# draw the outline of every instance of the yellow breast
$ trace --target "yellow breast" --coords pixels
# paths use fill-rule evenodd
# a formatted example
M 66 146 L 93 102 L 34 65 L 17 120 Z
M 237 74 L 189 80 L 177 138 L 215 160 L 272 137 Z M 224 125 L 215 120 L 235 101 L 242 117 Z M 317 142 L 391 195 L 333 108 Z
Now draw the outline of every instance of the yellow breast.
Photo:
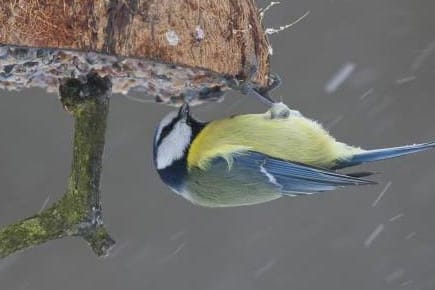
M 269 114 L 248 114 L 210 122 L 198 135 L 191 144 L 188 155 L 188 168 L 197 167 L 206 169 L 212 159 L 219 156 L 225 158 L 231 166 L 232 155 L 250 150 L 266 154 L 273 157 L 325 168 L 332 167 L 337 159 L 348 157 L 354 153 L 362 150 L 358 148 L 348 146 L 335 140 L 321 125 L 314 121 L 301 116 L 291 116 L 285 119 L 270 119 Z

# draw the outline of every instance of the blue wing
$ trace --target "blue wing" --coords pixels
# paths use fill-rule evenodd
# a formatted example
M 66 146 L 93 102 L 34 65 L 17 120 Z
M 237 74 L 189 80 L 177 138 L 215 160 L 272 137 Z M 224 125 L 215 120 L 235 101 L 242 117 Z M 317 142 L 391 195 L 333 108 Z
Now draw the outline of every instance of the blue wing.
M 435 142 L 429 142 L 425 143 L 417 144 L 412 145 L 380 149 L 370 150 L 357 154 L 347 159 L 339 161 L 338 164 L 333 169 L 338 169 L 358 165 L 362 163 L 375 161 L 387 159 L 394 158 L 426 150 L 431 148 L 435 148 Z
M 339 187 L 354 185 L 376 184 L 375 182 L 343 174 L 328 170 L 307 165 L 274 158 L 257 152 L 250 151 L 245 153 L 234 155 L 234 166 L 253 170 L 263 173 L 268 179 L 268 181 L 279 188 L 283 194 L 308 194 L 333 190 Z

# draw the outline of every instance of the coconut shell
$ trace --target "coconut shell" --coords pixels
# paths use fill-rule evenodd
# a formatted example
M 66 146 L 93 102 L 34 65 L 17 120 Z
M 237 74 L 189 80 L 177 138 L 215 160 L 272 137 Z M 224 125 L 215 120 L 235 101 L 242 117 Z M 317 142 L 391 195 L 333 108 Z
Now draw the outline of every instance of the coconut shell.
M 20 88 L 27 86 L 24 80 L 16 82 L 13 77 L 19 76 L 23 79 L 34 78 L 34 74 L 18 69 L 26 63 L 41 62 L 35 55 L 57 55 L 51 58 L 52 63 L 34 64 L 33 69 L 44 75 L 50 75 L 51 64 L 57 64 L 56 78 L 73 74 L 80 76 L 92 70 L 124 80 L 118 92 L 127 92 L 133 87 L 139 88 L 156 98 L 167 100 L 171 97 L 180 95 L 189 96 L 189 90 L 194 91 L 192 98 L 200 98 L 199 91 L 224 91 L 228 88 L 224 80 L 230 77 L 241 79 L 247 78 L 247 67 L 256 66 L 256 73 L 252 80 L 258 87 L 266 87 L 268 83 L 269 67 L 268 41 L 263 29 L 254 0 L 222 0 L 218 1 L 178 0 L 31 0 L 24 1 L 11 0 L 4 0 L 0 8 L 0 51 L 0 68 L 4 73 L 0 81 L 5 86 Z M 101 70 L 98 61 L 91 63 L 87 61 L 89 52 L 96 59 L 106 59 L 105 70 Z M 18 49 L 26 56 L 24 61 L 12 53 Z M 188 76 L 182 76 L 185 68 L 188 72 Z M 57 86 L 56 80 L 51 79 L 52 85 Z M 142 67 L 145 72 L 135 73 Z M 161 88 L 159 82 L 165 82 L 165 86 Z M 159 70 L 153 70 L 153 66 L 158 66 Z M 8 64 L 9 73 L 4 70 Z M 24 54 L 22 47 L 27 48 Z M 65 55 L 66 60 L 60 59 Z M 45 80 L 40 82 L 41 87 Z M 128 82 L 135 83 L 129 86 Z

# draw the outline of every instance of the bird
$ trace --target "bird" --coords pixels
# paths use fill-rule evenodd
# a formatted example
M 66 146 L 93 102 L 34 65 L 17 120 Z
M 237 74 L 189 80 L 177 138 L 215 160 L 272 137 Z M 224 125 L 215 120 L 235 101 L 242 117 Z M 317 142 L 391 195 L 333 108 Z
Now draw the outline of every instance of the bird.
M 377 184 L 366 177 L 373 172 L 339 173 L 339 169 L 355 166 L 364 163 L 402 156 L 435 147 L 435 142 L 430 142 L 405 146 L 369 150 L 339 142 L 319 123 L 302 115 L 299 111 L 293 110 L 281 102 L 270 103 L 270 107 L 265 113 L 255 114 L 243 114 L 205 122 L 197 120 L 192 116 L 189 105 L 185 103 L 178 110 L 168 113 L 160 122 L 155 131 L 153 143 L 153 155 L 154 165 L 162 181 L 178 195 L 199 206 L 208 207 L 232 207 L 259 204 L 287 196 L 307 195 L 329 191 L 348 186 Z

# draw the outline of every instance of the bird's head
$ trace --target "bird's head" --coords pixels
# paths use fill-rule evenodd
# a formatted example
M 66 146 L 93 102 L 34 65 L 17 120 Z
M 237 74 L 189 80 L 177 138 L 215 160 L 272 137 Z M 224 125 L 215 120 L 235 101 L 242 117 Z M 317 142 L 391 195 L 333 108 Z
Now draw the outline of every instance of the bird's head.
M 154 146 L 154 159 L 155 165 L 158 170 L 162 170 L 180 161 L 185 160 L 190 145 L 193 139 L 199 132 L 203 128 L 204 124 L 194 119 L 191 115 L 189 105 L 186 103 L 181 106 L 179 110 L 171 112 L 161 120 L 155 134 L 153 148 Z

